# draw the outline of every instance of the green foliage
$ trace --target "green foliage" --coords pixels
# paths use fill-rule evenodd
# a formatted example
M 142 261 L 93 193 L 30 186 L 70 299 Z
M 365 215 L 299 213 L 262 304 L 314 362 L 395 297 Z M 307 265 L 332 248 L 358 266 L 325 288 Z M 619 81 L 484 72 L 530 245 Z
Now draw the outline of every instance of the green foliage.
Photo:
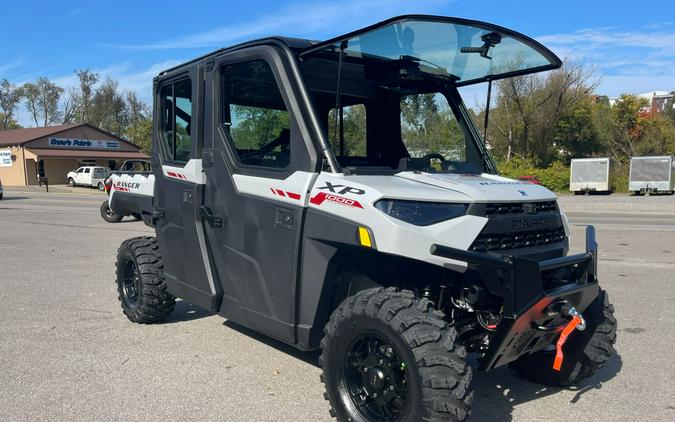
M 250 150 L 256 150 L 265 145 L 278 138 L 284 128 L 290 128 L 289 112 L 282 110 L 249 106 L 233 105 L 231 107 L 232 122 L 231 133 L 236 145 L 237 149 Z
M 552 190 L 558 192 L 567 191 L 569 187 L 569 167 L 558 161 L 554 162 L 549 166 L 542 168 L 537 167 L 529 160 L 516 157 L 508 162 L 504 162 L 498 163 L 498 168 L 501 175 L 508 178 L 517 179 L 521 176 L 535 176 L 543 185 Z
M 401 102 L 402 130 L 402 136 L 406 146 L 411 155 L 421 156 L 434 152 L 442 154 L 446 159 L 455 160 L 466 160 L 465 143 L 464 136 L 453 114 L 442 97 L 435 94 L 420 94 L 405 96 Z
M 344 156 L 351 157 L 366 157 L 366 113 L 365 106 L 361 104 L 357 104 L 343 108 L 343 124 L 344 148 Z M 338 129 L 335 124 L 336 118 L 334 109 L 329 112 L 328 121 L 328 136 L 335 155 L 340 156 L 339 137 Z

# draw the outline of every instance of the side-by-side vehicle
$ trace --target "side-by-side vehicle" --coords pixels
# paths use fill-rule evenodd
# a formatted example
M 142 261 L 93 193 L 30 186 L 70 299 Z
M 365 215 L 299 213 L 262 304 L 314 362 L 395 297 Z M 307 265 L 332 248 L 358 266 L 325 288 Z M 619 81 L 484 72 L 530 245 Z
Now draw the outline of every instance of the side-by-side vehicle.
M 607 294 L 598 286 L 597 247 L 592 226 L 586 230 L 586 251 L 568 256 L 570 229 L 553 193 L 541 185 L 500 177 L 458 88 L 559 68 L 562 62 L 543 45 L 517 32 L 487 23 L 454 18 L 412 15 L 399 17 L 323 42 L 275 37 L 253 41 L 220 50 L 160 73 L 154 80 L 153 179 L 151 192 L 139 180 L 147 175 L 112 175 L 111 208 L 136 202 L 144 221 L 155 228 L 156 236 L 125 240 L 118 251 L 116 281 L 123 311 L 131 321 L 147 324 L 163 320 L 172 312 L 177 297 L 303 350 L 321 349 L 322 379 L 332 415 L 343 421 L 461 421 L 471 412 L 473 372 L 509 365 L 529 379 L 555 385 L 573 385 L 597 372 L 614 352 L 616 322 Z

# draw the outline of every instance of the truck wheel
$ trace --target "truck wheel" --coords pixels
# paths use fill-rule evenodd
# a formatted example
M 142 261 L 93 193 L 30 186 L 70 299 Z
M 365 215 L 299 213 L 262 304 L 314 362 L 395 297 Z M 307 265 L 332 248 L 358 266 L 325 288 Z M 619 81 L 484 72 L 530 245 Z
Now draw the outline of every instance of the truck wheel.
M 561 371 L 556 371 L 552 368 L 554 360 L 555 351 L 544 351 L 524 356 L 509 365 L 513 369 L 521 376 L 532 381 L 552 386 L 572 386 L 590 377 L 600 370 L 615 351 L 613 346 L 616 340 L 617 322 L 614 316 L 614 307 L 609 302 L 607 293 L 601 290 L 599 295 L 583 314 L 587 324 L 585 331 L 574 331 L 569 337 L 563 348 L 564 356 Z
M 463 421 L 469 415 L 473 394 L 470 386 L 473 374 L 472 369 L 465 361 L 466 353 L 464 347 L 455 343 L 456 331 L 443 320 L 441 313 L 434 310 L 431 302 L 426 299 L 416 299 L 412 292 L 377 288 L 363 291 L 345 300 L 333 313 L 324 330 L 325 335 L 321 342 L 322 353 L 319 361 L 323 368 L 321 379 L 326 389 L 325 397 L 331 404 L 330 414 L 339 420 L 359 422 L 389 420 L 416 421 Z
M 101 204 L 100 208 L 100 212 L 101 216 L 106 222 L 111 223 L 116 223 L 120 222 L 123 218 L 123 216 L 117 214 L 110 209 L 108 201 L 106 200 Z
M 133 213 L 132 216 L 135 220 L 139 221 L 142 220 L 142 216 L 141 215 L 137 213 Z
M 68 186 L 71 187 L 75 187 L 75 183 L 73 178 L 68 178 Z
M 105 190 L 105 186 L 103 182 L 98 182 L 97 187 L 99 191 L 103 191 Z
M 118 291 L 118 296 L 124 313 L 132 322 L 141 323 L 152 323 L 162 321 L 171 314 L 175 305 L 175 298 L 166 291 L 166 286 L 163 276 L 163 266 L 156 239 L 152 237 L 139 237 L 125 240 L 118 250 L 116 265 L 116 280 Z

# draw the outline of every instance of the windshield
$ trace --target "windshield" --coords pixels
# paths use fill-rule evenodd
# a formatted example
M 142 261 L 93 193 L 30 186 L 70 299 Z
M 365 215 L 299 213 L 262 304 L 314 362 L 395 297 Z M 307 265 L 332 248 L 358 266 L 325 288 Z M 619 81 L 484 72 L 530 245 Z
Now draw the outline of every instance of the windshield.
M 444 76 L 454 81 L 458 86 L 492 80 L 519 74 L 535 72 L 560 67 L 560 61 L 554 54 L 537 42 L 521 34 L 496 26 L 485 23 L 452 18 L 414 16 L 398 18 L 325 42 L 311 48 L 303 54 L 310 54 L 325 48 L 336 50 L 342 46 L 346 55 L 353 57 L 369 57 L 373 59 L 392 61 L 413 61 L 419 64 L 420 70 L 431 75 Z
M 359 63 L 348 60 L 344 61 L 341 74 L 340 105 L 336 109 L 336 79 L 330 75 L 336 75 L 338 64 L 318 57 L 302 62 L 304 78 L 322 122 L 333 153 L 342 168 L 353 173 L 377 173 L 390 174 L 401 171 L 448 172 L 454 173 L 473 174 L 492 171 L 486 166 L 486 154 L 465 113 L 456 90 L 442 81 L 431 78 L 392 77 L 389 72 L 375 73 L 368 71 L 368 63 Z
M 560 67 L 560 59 L 536 41 L 508 29 L 484 23 L 453 18 L 422 16 L 403 16 L 317 44 L 300 53 L 303 77 L 322 122 L 333 153 L 327 156 L 331 168 L 357 173 L 382 173 L 402 171 L 445 172 L 464 174 L 495 173 L 496 169 L 462 101 L 457 87 Z

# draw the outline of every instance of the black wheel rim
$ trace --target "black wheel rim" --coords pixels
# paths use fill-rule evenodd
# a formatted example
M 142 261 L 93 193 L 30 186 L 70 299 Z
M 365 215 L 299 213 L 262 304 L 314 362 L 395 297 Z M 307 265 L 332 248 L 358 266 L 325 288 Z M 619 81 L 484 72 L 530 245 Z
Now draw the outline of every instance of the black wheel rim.
M 354 339 L 345 357 L 345 382 L 348 396 L 355 409 L 364 417 L 369 420 L 386 421 L 397 421 L 405 412 L 408 401 L 408 389 L 407 366 L 391 343 L 374 334 L 366 334 Z
M 140 276 L 136 263 L 129 259 L 125 264 L 124 268 L 122 289 L 122 295 L 127 307 L 132 308 L 136 307 L 138 303 L 138 299 L 140 283 Z

